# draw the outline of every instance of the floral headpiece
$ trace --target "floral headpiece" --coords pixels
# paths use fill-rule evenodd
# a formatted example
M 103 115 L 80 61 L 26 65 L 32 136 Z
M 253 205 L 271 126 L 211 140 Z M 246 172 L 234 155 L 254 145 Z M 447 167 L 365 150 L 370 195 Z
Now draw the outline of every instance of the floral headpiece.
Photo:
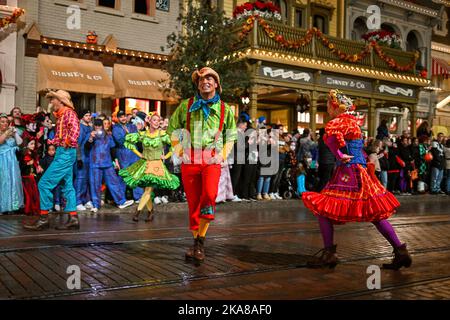
M 148 117 L 151 118 L 154 116 L 156 116 L 160 117 L 161 116 L 157 113 L 159 112 L 153 111 L 148 113 Z
M 331 106 L 335 109 L 339 108 L 341 110 L 345 112 L 350 112 L 355 111 L 356 107 L 353 103 L 352 99 L 343 94 L 342 92 L 337 89 L 333 89 L 335 90 L 330 90 L 329 95 L 329 103 L 331 103 Z

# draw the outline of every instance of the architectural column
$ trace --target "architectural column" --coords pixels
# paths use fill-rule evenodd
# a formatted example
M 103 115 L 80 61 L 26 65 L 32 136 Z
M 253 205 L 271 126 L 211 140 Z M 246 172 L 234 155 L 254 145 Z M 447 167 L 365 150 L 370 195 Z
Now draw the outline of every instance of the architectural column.
M 249 115 L 253 122 L 255 122 L 257 115 L 257 100 L 258 96 L 256 84 L 250 88 L 249 96 L 250 100 L 249 107 Z
M 368 112 L 368 135 L 372 137 L 375 137 L 376 135 L 376 130 L 375 126 L 376 120 L 376 103 L 375 99 L 371 98 L 369 101 Z
M 410 108 L 410 117 L 411 127 L 410 134 L 412 137 L 416 137 L 416 130 L 417 112 L 417 106 L 416 104 L 412 104 Z
M 311 132 L 315 133 L 316 129 L 316 124 L 317 106 L 318 94 L 316 91 L 312 91 L 311 95 L 310 104 L 310 126 Z

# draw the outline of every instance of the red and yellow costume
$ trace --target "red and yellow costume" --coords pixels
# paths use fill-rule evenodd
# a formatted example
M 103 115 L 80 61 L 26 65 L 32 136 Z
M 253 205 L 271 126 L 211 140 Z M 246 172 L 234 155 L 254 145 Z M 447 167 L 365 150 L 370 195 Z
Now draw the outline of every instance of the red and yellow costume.
M 394 213 L 399 204 L 396 198 L 384 188 L 372 170 L 368 170 L 362 149 L 363 145 L 361 129 L 355 116 L 348 114 L 341 114 L 326 125 L 324 138 L 325 142 L 338 160 L 336 169 L 330 181 L 320 193 L 310 192 L 304 193 L 302 197 L 304 203 L 314 214 L 326 217 L 336 222 L 348 222 L 377 221 L 386 219 Z M 344 153 L 354 156 L 348 164 L 340 161 Z

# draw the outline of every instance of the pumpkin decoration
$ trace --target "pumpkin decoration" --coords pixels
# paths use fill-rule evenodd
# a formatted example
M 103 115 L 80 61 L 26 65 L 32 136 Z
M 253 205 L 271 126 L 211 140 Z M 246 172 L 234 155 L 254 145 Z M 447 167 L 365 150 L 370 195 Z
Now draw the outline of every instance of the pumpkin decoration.
M 88 31 L 88 33 L 86 37 L 86 42 L 89 44 L 97 44 L 98 38 L 98 37 L 95 31 Z

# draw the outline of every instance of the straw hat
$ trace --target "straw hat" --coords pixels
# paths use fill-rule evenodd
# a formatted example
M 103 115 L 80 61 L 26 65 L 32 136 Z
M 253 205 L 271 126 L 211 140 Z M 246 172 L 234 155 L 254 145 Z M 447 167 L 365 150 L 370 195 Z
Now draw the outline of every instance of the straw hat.
M 198 82 L 199 78 L 208 76 L 209 75 L 214 77 L 218 85 L 218 92 L 221 93 L 222 93 L 222 88 L 220 82 L 220 77 L 218 73 L 216 71 L 209 67 L 205 67 L 201 69 L 194 71 L 192 75 L 192 80 L 195 85 L 198 86 Z
M 62 90 L 56 90 L 58 91 L 53 91 L 49 92 L 46 96 L 47 99 L 57 98 L 59 100 L 65 105 L 70 108 L 74 109 L 70 94 L 66 91 Z

